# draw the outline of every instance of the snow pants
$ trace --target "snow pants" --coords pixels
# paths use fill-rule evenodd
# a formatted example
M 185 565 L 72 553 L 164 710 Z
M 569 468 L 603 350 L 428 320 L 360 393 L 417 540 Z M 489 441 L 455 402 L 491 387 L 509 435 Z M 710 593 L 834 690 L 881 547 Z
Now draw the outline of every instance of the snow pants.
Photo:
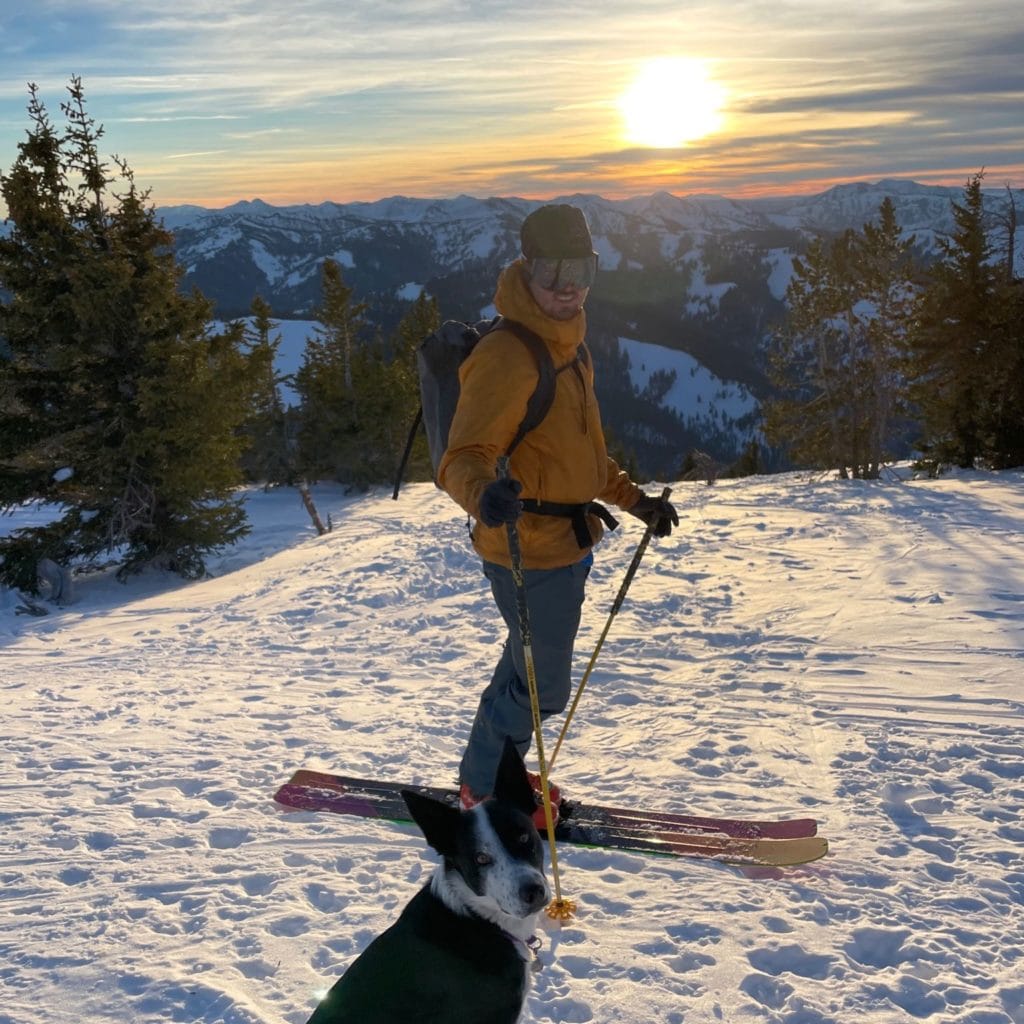
M 506 737 L 510 737 L 524 756 L 529 749 L 534 730 L 524 655 L 520 635 L 516 589 L 511 570 L 487 561 L 482 565 L 498 608 L 508 629 L 508 637 L 489 685 L 482 694 L 461 765 L 460 778 L 476 795 L 490 795 Z M 565 709 L 570 693 L 573 650 L 592 557 L 563 568 L 524 571 L 535 672 L 542 720 Z

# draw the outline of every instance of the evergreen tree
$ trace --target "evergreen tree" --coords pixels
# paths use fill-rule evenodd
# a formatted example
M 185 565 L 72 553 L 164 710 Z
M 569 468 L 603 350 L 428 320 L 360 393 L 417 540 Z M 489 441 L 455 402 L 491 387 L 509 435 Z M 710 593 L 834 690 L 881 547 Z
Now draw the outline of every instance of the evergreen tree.
M 866 224 L 860 233 L 849 231 L 831 241 L 815 240 L 803 259 L 794 260 L 794 276 L 787 292 L 788 317 L 774 337 L 771 355 L 773 379 L 781 393 L 766 409 L 766 433 L 771 444 L 788 444 L 794 460 L 809 465 L 839 469 L 842 476 L 877 478 L 883 461 L 889 457 L 905 411 L 905 389 L 901 369 L 915 273 L 910 255 L 913 239 L 903 239 L 890 199 L 880 206 L 878 222 Z
M 995 219 L 1002 244 L 1004 276 L 1005 283 L 1011 283 L 1016 279 L 1015 271 L 1019 222 L 1016 197 L 1008 182 L 1006 188 L 1006 202 L 1002 209 L 995 214 Z
M 632 448 L 626 445 L 610 426 L 604 424 L 603 429 L 608 455 L 614 460 L 619 467 L 625 471 L 630 478 L 639 484 L 645 483 L 649 478 L 641 474 L 638 464 L 636 455 Z
M 998 272 L 985 227 L 981 173 L 966 182 L 963 203 L 952 203 L 956 227 L 952 237 L 941 242 L 942 258 L 932 267 L 918 305 L 916 322 L 911 342 L 913 395 L 922 414 L 922 449 L 930 460 L 939 463 L 949 461 L 961 467 L 973 467 L 986 453 L 986 439 L 993 413 L 993 393 L 999 390 L 1003 369 L 996 357 L 999 313 L 997 297 Z
M 867 361 L 865 371 L 868 382 L 869 427 L 868 448 L 875 460 L 872 475 L 877 476 L 881 461 L 892 449 L 894 438 L 901 438 L 907 433 L 910 414 L 906 370 L 907 339 L 912 321 L 920 271 L 913 256 L 914 237 L 904 237 L 891 199 L 887 196 L 880 205 L 878 221 L 864 224 L 858 256 L 861 300 L 870 312 L 862 320 Z
M 393 480 L 416 407 L 411 405 L 408 374 L 398 360 L 388 359 L 384 342 L 378 337 L 361 350 L 355 364 L 355 386 L 358 396 L 358 446 L 349 465 L 350 480 L 359 487 Z
M 48 526 L 21 530 L 0 542 L 0 579 L 9 584 L 34 591 L 36 563 L 46 556 L 65 566 L 73 559 L 114 551 L 123 559 L 122 574 L 154 563 L 193 578 L 204 571 L 204 554 L 239 538 L 248 530 L 243 510 L 231 491 L 238 481 L 239 427 L 249 413 L 250 371 L 237 329 L 210 335 L 211 305 L 201 296 L 179 294 L 180 271 L 173 258 L 172 236 L 157 222 L 147 194 L 139 192 L 126 162 L 114 158 L 119 172 L 113 174 L 97 155 L 102 131 L 87 114 L 81 81 L 73 78 L 62 110 L 68 123 L 62 132 L 53 126 L 35 86 L 30 86 L 30 130 L 9 175 L 0 177 L 12 230 L 0 243 L 0 284 L 12 297 L 0 306 L 0 331 L 9 353 L 0 363 L 0 507 L 36 499 L 56 503 L 62 514 Z
M 794 460 L 801 464 L 840 468 L 845 476 L 849 464 L 860 460 L 850 451 L 856 448 L 856 422 L 849 387 L 851 362 L 842 320 L 843 291 L 841 284 L 843 249 L 849 245 L 848 236 L 831 244 L 819 239 L 812 242 L 804 259 L 794 259 L 794 275 L 787 291 L 788 317 L 774 337 L 771 353 L 771 377 L 780 390 L 780 397 L 766 405 L 766 434 L 772 443 L 788 445 Z
M 310 479 L 328 478 L 355 484 L 352 468 L 359 457 L 360 397 L 356 390 L 357 362 L 362 354 L 358 338 L 365 327 L 365 304 L 354 302 L 352 289 L 345 284 L 340 264 L 328 258 L 322 266 L 323 300 L 314 312 L 318 323 L 313 337 L 308 338 L 302 364 L 294 380 L 300 399 L 300 421 L 297 458 L 300 476 Z
M 759 474 L 763 472 L 761 447 L 759 441 L 755 438 L 751 438 L 746 444 L 737 460 L 730 466 L 724 475 L 729 478 L 741 478 Z
M 1024 466 L 1024 280 L 1018 279 L 999 283 L 996 293 L 992 327 L 993 331 L 988 362 L 989 369 L 983 433 L 985 459 L 993 469 L 1002 469 Z
M 249 446 L 242 456 L 242 467 L 247 479 L 264 482 L 268 486 L 294 483 L 294 459 L 289 438 L 289 422 L 279 388 L 288 378 L 276 371 L 275 362 L 282 339 L 280 333 L 274 333 L 278 325 L 271 317 L 271 307 L 262 297 L 256 296 L 252 302 L 250 322 L 243 329 L 254 378 L 253 413 L 243 429 Z

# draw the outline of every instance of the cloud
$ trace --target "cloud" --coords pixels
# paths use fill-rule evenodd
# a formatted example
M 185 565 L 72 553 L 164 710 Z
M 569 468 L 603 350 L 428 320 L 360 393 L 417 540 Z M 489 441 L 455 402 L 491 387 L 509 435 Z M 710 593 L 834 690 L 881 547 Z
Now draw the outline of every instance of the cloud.
M 162 124 L 189 121 L 229 121 L 238 120 L 238 116 L 223 114 L 199 115 L 183 115 L 170 116 L 126 117 L 118 119 L 121 123 L 130 124 L 150 124 L 155 123 Z
M 724 191 L 812 176 L 894 172 L 907 165 L 956 174 L 969 162 L 1024 165 L 1019 126 L 1024 97 L 1024 38 L 1015 0 L 921 0 L 899 6 L 870 0 L 837 11 L 832 0 L 704 2 L 592 0 L 584 7 L 531 0 L 394 0 L 386 5 L 368 0 L 294 0 L 286 4 L 252 0 L 183 0 L 170 8 L 164 0 L 39 0 L 0 17 L 0 169 L 10 165 L 25 128 L 26 81 L 38 81 L 50 111 L 58 110 L 69 75 L 83 74 L 90 111 L 107 127 L 110 146 L 180 199 L 200 202 L 213 195 L 307 192 L 309 200 L 372 198 L 395 191 L 446 196 L 460 191 L 515 194 L 598 188 L 629 195 L 654 187 Z M 615 101 L 646 58 L 665 55 L 703 58 L 730 96 L 725 130 L 681 151 L 645 151 L 620 146 L 622 123 Z
M 921 110 L 940 109 L 942 104 L 952 104 L 960 108 L 968 106 L 977 111 L 980 103 L 990 110 L 993 104 L 1003 107 L 1015 106 L 1018 118 L 1024 102 L 1024 68 L 993 72 L 982 69 L 931 76 L 913 83 L 840 90 L 811 91 L 799 94 L 752 100 L 741 105 L 746 114 L 762 114 L 819 111 L 917 109 Z

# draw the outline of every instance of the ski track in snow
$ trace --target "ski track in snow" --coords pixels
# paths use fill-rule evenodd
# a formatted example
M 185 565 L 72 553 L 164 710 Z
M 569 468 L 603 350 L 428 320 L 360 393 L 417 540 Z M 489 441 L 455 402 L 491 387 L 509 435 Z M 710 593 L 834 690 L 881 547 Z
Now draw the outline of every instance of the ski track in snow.
M 815 816 L 833 845 L 829 858 L 796 870 L 749 869 L 572 847 L 560 849 L 563 889 L 581 908 L 574 921 L 545 925 L 544 946 L 524 1022 L 867 1024 L 1024 1024 L 1024 548 L 1024 473 L 927 481 L 841 482 L 797 475 L 675 487 L 681 527 L 669 540 L 652 544 L 602 652 L 554 775 L 570 795 L 730 816 Z M 79 602 L 40 620 L 15 616 L 16 595 L 0 592 L 0 695 L 4 769 L 0 796 L 0 1024 L 109 1021 L 303 1024 L 319 997 L 426 880 L 435 862 L 415 828 L 280 809 L 269 797 L 298 766 L 424 783 L 452 782 L 475 702 L 504 640 L 457 509 L 429 485 L 411 485 L 396 503 L 383 493 L 353 498 L 325 486 L 314 493 L 334 532 L 316 539 L 294 492 L 250 493 L 254 535 L 210 563 L 214 578 L 192 584 L 153 574 L 119 585 L 105 572 L 78 579 Z M 577 679 L 594 647 L 640 533 L 632 519 L 599 547 L 577 650 Z M 0 521 L 7 530 L 42 514 L 28 511 Z

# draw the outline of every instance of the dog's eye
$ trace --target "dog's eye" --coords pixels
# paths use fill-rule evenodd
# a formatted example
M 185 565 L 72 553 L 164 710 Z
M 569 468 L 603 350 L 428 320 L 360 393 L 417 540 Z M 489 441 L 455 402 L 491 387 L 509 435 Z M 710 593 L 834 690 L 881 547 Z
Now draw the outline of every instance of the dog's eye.
M 493 860 L 492 856 L 485 852 L 480 852 L 476 854 L 475 860 L 478 866 L 488 866 L 492 864 Z

